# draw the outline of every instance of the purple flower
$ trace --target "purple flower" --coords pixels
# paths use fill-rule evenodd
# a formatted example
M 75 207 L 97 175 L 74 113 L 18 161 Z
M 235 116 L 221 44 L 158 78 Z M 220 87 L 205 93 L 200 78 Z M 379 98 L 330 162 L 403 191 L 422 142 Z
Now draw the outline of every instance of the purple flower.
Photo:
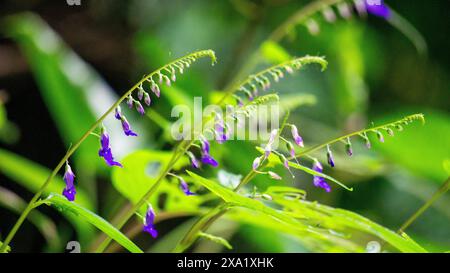
M 215 125 L 215 129 L 217 142 L 221 144 L 225 142 L 227 140 L 227 136 L 225 133 L 225 129 L 224 125 L 223 120 L 219 120 Z
M 282 180 L 282 177 L 277 174 L 277 173 L 270 171 L 269 170 L 268 175 L 273 179 L 278 180 Z
M 203 154 L 201 159 L 202 161 L 202 163 L 210 165 L 213 167 L 217 167 L 218 166 L 218 162 L 212 157 L 208 154 Z
M 288 159 L 283 155 L 280 154 L 280 156 L 283 162 L 283 166 L 287 169 L 293 178 L 295 178 L 295 177 L 291 170 L 290 171 L 289 163 Z
M 394 136 L 394 133 L 392 129 L 391 128 L 387 128 L 386 130 L 389 136 Z
M 190 195 L 195 195 L 195 193 L 191 192 L 189 189 L 188 185 L 183 178 L 179 177 L 178 177 L 180 182 L 180 186 L 182 190 L 185 194 L 185 195 L 189 196 Z
M 150 106 L 151 102 L 151 99 L 149 94 L 145 92 L 144 95 L 144 103 L 148 106 Z
M 129 123 L 125 117 L 125 116 L 122 115 L 121 120 L 123 130 L 126 136 L 136 136 L 138 135 L 134 132 L 133 132 Z
M 377 136 L 380 142 L 384 142 L 384 136 L 383 135 L 380 131 L 376 131 Z
M 156 83 L 152 82 L 151 89 L 151 90 L 159 99 L 160 95 L 160 91 L 159 87 Z
M 199 168 L 200 166 L 200 165 L 197 159 L 192 153 L 188 151 L 187 154 L 189 156 L 191 163 L 192 167 L 195 168 Z
M 202 163 L 210 165 L 214 167 L 216 167 L 218 166 L 218 162 L 209 154 L 210 149 L 210 145 L 207 139 L 203 137 L 200 138 L 201 144 L 202 156 L 201 161 L 202 159 Z
M 353 154 L 352 145 L 350 141 L 350 138 L 347 138 L 347 142 L 345 146 L 346 151 L 349 156 L 352 156 Z
M 269 143 L 265 146 L 264 151 L 265 149 L 264 157 L 267 158 L 268 158 L 272 150 L 271 144 Z
M 150 205 L 149 207 L 146 214 L 146 215 L 144 219 L 144 224 L 143 231 L 147 232 L 154 238 L 158 237 L 158 233 L 154 226 L 155 213 L 152 207 Z
M 145 92 L 143 88 L 142 89 L 142 84 L 141 84 L 138 89 L 138 99 L 141 100 L 142 100 L 143 97 Z
M 105 162 L 110 166 L 115 166 L 124 167 L 118 162 L 114 161 L 114 157 L 113 157 L 110 145 L 109 136 L 106 130 L 107 129 L 103 127 L 101 131 L 101 135 L 100 140 L 101 147 L 99 151 L 98 152 L 99 156 L 104 158 Z
M 122 115 L 121 111 L 121 107 L 119 106 L 118 105 L 115 109 L 115 115 L 114 115 L 116 119 L 121 120 Z
M 145 113 L 145 111 L 143 107 L 140 102 L 136 101 L 135 104 L 136 110 L 142 115 L 146 114 Z
M 66 186 L 63 190 L 62 194 L 70 201 L 74 201 L 75 199 L 76 191 L 74 183 L 75 174 L 73 172 L 67 161 L 66 163 L 65 172 L 63 178 L 66 184 Z
M 389 8 L 385 5 L 383 0 L 365 0 L 365 5 L 367 12 L 373 15 L 384 18 L 385 19 L 389 19 L 391 15 L 391 12 Z
M 330 192 L 331 190 L 331 188 L 328 184 L 323 177 L 319 176 L 313 176 L 313 182 L 314 186 L 319 187 L 325 189 L 326 192 Z M 315 159 L 313 165 L 312 169 L 317 172 L 320 173 L 324 172 L 323 171 L 323 168 L 320 162 L 316 160 Z
M 131 93 L 128 97 L 127 102 L 128 107 L 131 109 L 133 108 L 133 103 L 134 101 L 132 95 L 131 97 Z
M 200 141 L 202 146 L 202 153 L 207 154 L 209 154 L 210 149 L 210 145 L 208 140 L 206 138 L 202 137 L 201 137 Z
M 261 162 L 261 158 L 260 157 L 256 157 L 252 164 L 252 166 L 253 170 L 257 170 L 257 169 L 259 166 Z
M 240 107 L 242 107 L 244 104 L 243 100 L 238 96 L 234 96 L 237 102 L 237 105 Z
M 278 129 L 275 129 L 271 131 L 268 142 L 265 147 L 265 152 L 264 157 L 267 158 L 270 154 L 272 150 L 272 144 L 274 143 L 276 136 L 277 138 L 278 133 Z
M 291 132 L 294 140 L 297 145 L 301 147 L 304 147 L 303 140 L 301 136 L 299 134 L 296 126 L 295 125 L 291 125 Z
M 328 145 L 327 148 L 327 160 L 328 164 L 332 167 L 336 166 L 335 165 L 332 153 Z
M 365 138 L 365 144 L 368 149 L 372 148 L 371 147 L 371 143 L 369 139 L 367 138 Z
M 352 156 L 353 154 L 353 152 L 352 147 L 350 143 L 347 143 L 346 146 L 346 151 L 349 156 Z
M 293 74 L 294 72 L 293 68 L 289 66 L 286 66 L 284 67 L 286 71 L 290 74 Z

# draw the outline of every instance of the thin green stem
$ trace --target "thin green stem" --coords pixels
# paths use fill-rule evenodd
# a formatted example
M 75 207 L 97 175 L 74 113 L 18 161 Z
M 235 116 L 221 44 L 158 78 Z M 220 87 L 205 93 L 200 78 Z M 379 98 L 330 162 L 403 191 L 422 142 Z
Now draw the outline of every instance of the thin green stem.
M 447 178 L 447 179 L 442 185 L 430 198 L 426 203 L 415 212 L 412 216 L 407 219 L 397 232 L 397 233 L 402 234 L 412 223 L 430 207 L 437 199 L 447 192 L 450 188 L 450 177 Z

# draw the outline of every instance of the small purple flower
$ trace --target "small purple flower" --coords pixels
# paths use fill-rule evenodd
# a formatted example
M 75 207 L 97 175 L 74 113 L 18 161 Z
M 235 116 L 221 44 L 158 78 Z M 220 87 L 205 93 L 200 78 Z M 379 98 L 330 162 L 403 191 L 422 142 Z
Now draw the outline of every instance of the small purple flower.
M 347 143 L 345 147 L 346 147 L 346 151 L 349 156 L 352 156 L 353 154 L 353 152 L 352 147 L 350 143 Z
M 171 82 L 169 78 L 170 77 L 168 77 L 164 75 L 165 80 L 165 84 L 168 86 L 171 86 Z
M 287 169 L 293 178 L 295 178 L 295 177 L 291 170 L 289 166 L 289 162 L 287 158 L 283 155 L 280 155 L 281 158 L 283 162 L 283 166 Z
M 122 115 L 121 119 L 122 125 L 123 130 L 126 136 L 136 136 L 138 135 L 134 132 L 133 132 L 129 123 L 125 117 L 125 116 Z
M 188 185 L 182 177 L 178 177 L 178 178 L 180 182 L 180 186 L 182 190 L 185 194 L 185 195 L 189 196 L 190 195 L 195 195 L 195 193 L 194 193 L 189 190 L 189 186 Z
M 201 161 L 202 159 L 202 163 L 210 165 L 214 167 L 216 167 L 218 166 L 218 162 L 209 154 L 210 149 L 210 145 L 208 141 L 205 137 L 201 137 L 200 140 L 201 144 L 202 156 Z
M 136 110 L 142 115 L 146 114 L 145 113 L 145 111 L 141 103 L 137 101 L 135 103 Z
M 201 159 L 202 161 L 202 163 L 210 165 L 213 167 L 217 167 L 218 166 L 218 162 L 211 156 L 208 154 L 203 154 Z
M 332 167 L 336 166 L 335 165 L 332 153 L 329 146 L 327 144 L 327 160 L 328 164 Z
M 328 184 L 323 177 L 319 176 L 313 176 L 313 182 L 314 186 L 319 187 L 325 189 L 326 192 L 330 192 L 331 190 L 331 188 Z M 315 159 L 313 165 L 312 169 L 317 172 L 320 173 L 324 172 L 323 171 L 323 168 L 320 162 L 316 160 Z
M 371 143 L 369 139 L 367 138 L 365 138 L 365 144 L 368 149 L 372 148 L 371 147 Z
M 134 100 L 132 96 L 130 95 L 132 94 L 130 94 L 127 99 L 127 104 L 130 109 L 134 108 L 133 107 Z
M 257 170 L 257 169 L 259 166 L 261 162 L 261 158 L 260 157 L 256 157 L 252 164 L 252 166 L 253 170 Z
M 154 238 L 158 237 L 158 233 L 154 225 L 155 213 L 152 207 L 150 205 L 149 207 L 146 214 L 146 215 L 144 219 L 144 224 L 143 231 L 147 232 Z
M 275 139 L 278 135 L 278 129 L 275 129 L 271 131 L 268 142 L 266 145 L 264 149 L 265 151 L 264 157 L 267 158 L 270 154 L 272 150 L 272 144 L 274 143 Z
M 145 92 L 141 84 L 138 89 L 138 93 L 137 95 L 139 100 L 142 100 L 143 97 Z
M 202 153 L 207 154 L 209 154 L 210 150 L 210 146 L 209 142 L 206 138 L 202 137 L 201 136 L 200 140 L 202 148 Z
M 243 100 L 238 96 L 235 96 L 236 102 L 237 100 L 237 105 L 240 107 L 242 107 L 244 104 Z
M 270 171 L 268 171 L 268 175 L 273 179 L 278 180 L 282 180 L 282 177 L 277 174 L 277 173 Z
M 200 166 L 200 165 L 197 159 L 192 153 L 188 151 L 187 154 L 189 156 L 191 163 L 191 164 L 193 168 L 197 168 L 197 170 Z
M 216 121 L 215 127 L 216 139 L 219 144 L 220 144 L 224 143 L 227 139 L 227 136 L 225 132 L 225 128 L 224 125 L 223 120 L 220 119 L 217 123 Z
M 66 163 L 65 172 L 63 178 L 66 184 L 66 186 L 63 190 L 62 194 L 70 201 L 74 201 L 75 199 L 76 191 L 74 183 L 75 174 L 73 172 L 67 161 Z
M 391 12 L 389 8 L 385 5 L 383 0 L 365 0 L 365 5 L 367 12 L 373 15 L 384 18 L 385 19 L 389 19 L 391 15 Z
M 353 154 L 352 145 L 350 141 L 350 138 L 347 138 L 347 142 L 345 146 L 346 151 L 349 156 L 352 156 Z
M 383 135 L 380 131 L 376 131 L 377 136 L 380 142 L 384 142 L 384 136 Z
M 122 115 L 121 111 L 121 107 L 119 106 L 118 105 L 115 109 L 115 115 L 114 115 L 117 120 L 121 120 Z
M 394 136 L 394 132 L 391 128 L 387 128 L 386 130 L 389 136 Z
M 303 140 L 301 136 L 299 134 L 296 126 L 295 125 L 291 125 L 291 132 L 294 140 L 297 145 L 301 147 L 304 147 Z
M 288 66 L 286 66 L 284 67 L 286 71 L 290 74 L 293 74 L 294 73 L 294 69 L 293 71 L 292 67 Z
M 145 92 L 144 95 L 144 103 L 148 106 L 150 106 L 151 102 L 151 99 L 149 94 Z
M 100 140 L 101 147 L 99 151 L 98 152 L 99 156 L 104 158 L 105 162 L 110 166 L 114 166 L 123 167 L 121 163 L 114 161 L 114 159 L 110 145 L 109 136 L 106 130 L 107 129 L 103 127 L 101 131 L 101 135 Z
M 160 95 L 160 91 L 159 87 L 156 83 L 152 82 L 151 89 L 151 90 L 159 99 Z
M 265 151 L 264 155 L 264 158 L 268 158 L 271 153 L 272 149 L 272 148 L 270 143 L 269 143 L 265 146 L 264 151 Z

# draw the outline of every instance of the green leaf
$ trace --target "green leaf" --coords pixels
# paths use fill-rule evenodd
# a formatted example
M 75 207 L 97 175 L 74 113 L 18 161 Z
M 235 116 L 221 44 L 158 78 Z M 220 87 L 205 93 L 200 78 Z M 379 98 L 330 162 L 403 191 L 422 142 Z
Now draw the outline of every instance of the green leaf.
M 143 251 L 117 229 L 104 219 L 96 214 L 85 208 L 81 206 L 76 203 L 68 201 L 65 197 L 57 194 L 51 194 L 48 198 L 41 201 L 43 203 L 54 206 L 64 213 L 72 213 L 77 217 L 88 222 L 93 225 L 113 239 L 118 243 L 128 250 L 133 253 L 143 253 Z
M 337 209 L 315 203 L 308 202 L 285 196 L 284 193 L 277 194 L 272 190 L 272 198 L 275 203 L 283 207 L 282 211 L 267 206 L 263 203 L 256 200 L 244 197 L 232 191 L 221 186 L 217 183 L 202 177 L 194 173 L 187 171 L 190 176 L 198 183 L 202 185 L 225 201 L 229 206 L 246 208 L 246 210 L 239 209 L 238 211 L 232 210 L 231 217 L 236 220 L 259 225 L 268 226 L 281 232 L 286 232 L 296 236 L 309 246 L 313 245 L 315 246 L 323 244 L 323 247 L 327 246 L 335 251 L 362 251 L 365 247 L 358 246 L 351 240 L 348 234 L 352 234 L 357 231 L 367 235 L 375 236 L 387 242 L 397 249 L 404 252 L 422 252 L 426 251 L 411 240 L 407 240 L 394 232 L 379 225 L 355 213 L 341 209 Z
M 292 58 L 288 52 L 281 46 L 277 43 L 272 41 L 267 41 L 262 44 L 261 48 L 261 52 L 264 58 L 270 62 L 274 64 L 275 64 L 287 61 Z
M 113 186 L 125 197 L 132 203 L 137 203 L 149 189 L 167 166 L 171 158 L 172 154 L 169 152 L 145 150 L 142 150 L 131 153 L 121 161 L 125 168 L 118 168 L 114 169 L 112 177 Z M 163 205 L 164 211 L 197 211 L 199 205 L 203 200 L 197 195 L 191 196 L 187 196 L 180 190 L 178 181 L 175 179 L 169 182 L 166 178 L 159 186 L 157 190 L 148 201 L 153 204 L 155 210 L 162 209 L 156 206 L 159 204 L 160 196 L 164 196 L 165 203 Z M 174 166 L 173 170 L 178 170 L 182 167 L 187 165 L 189 161 L 186 157 L 182 157 Z M 192 187 L 191 191 L 196 191 Z

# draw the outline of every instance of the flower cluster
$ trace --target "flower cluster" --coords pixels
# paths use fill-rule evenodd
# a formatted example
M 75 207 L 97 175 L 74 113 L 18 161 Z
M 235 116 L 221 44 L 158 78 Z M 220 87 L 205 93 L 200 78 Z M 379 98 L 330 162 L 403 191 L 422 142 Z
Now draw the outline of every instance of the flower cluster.
M 336 13 L 338 13 L 342 18 L 347 19 L 352 18 L 354 9 L 359 16 L 365 17 L 368 13 L 375 16 L 383 18 L 387 20 L 391 17 L 391 11 L 387 5 L 385 4 L 383 0 L 353 0 L 353 3 L 348 3 L 351 1 L 343 1 L 334 5 L 326 5 L 321 11 L 322 16 L 326 22 L 332 23 L 336 21 L 337 18 Z M 314 18 L 310 18 L 304 22 L 305 26 L 312 35 L 316 35 L 320 32 L 320 28 L 318 23 Z
M 264 146 L 262 153 L 262 155 L 254 159 L 252 163 L 252 168 L 254 172 L 267 175 L 271 178 L 277 180 L 282 180 L 281 176 L 271 171 L 263 172 L 259 170 L 259 169 L 272 153 L 278 156 L 284 168 L 289 171 L 293 178 L 295 177 L 289 168 L 293 163 L 288 160 L 295 160 L 298 165 L 297 157 L 293 143 L 287 139 L 280 135 L 282 130 L 276 129 L 271 132 L 268 142 Z M 415 120 L 420 120 L 424 123 L 424 118 L 422 114 L 416 114 L 404 118 L 404 119 L 382 126 L 375 127 L 350 134 L 337 139 L 320 146 L 319 147 L 325 147 L 326 153 L 326 161 L 330 167 L 335 167 L 335 160 L 331 148 L 331 144 L 341 141 L 345 143 L 345 151 L 348 156 L 353 156 L 353 149 L 350 137 L 353 136 L 360 136 L 365 142 L 367 148 L 371 148 L 371 143 L 368 136 L 368 132 L 374 134 L 380 142 L 385 142 L 383 131 L 384 131 L 390 136 L 394 136 L 394 129 L 399 131 L 403 130 L 403 125 L 407 125 Z M 324 176 L 320 176 L 323 172 L 323 166 L 315 157 L 307 156 L 313 160 L 312 170 L 315 172 L 313 176 L 313 185 L 322 188 L 327 192 L 331 192 L 331 187 L 325 180 Z M 290 124 L 284 124 L 283 129 L 289 126 L 292 139 L 296 146 L 303 148 L 304 146 L 303 140 L 299 133 L 297 126 Z M 289 159 L 282 153 L 273 149 L 274 143 L 278 139 L 286 143 L 286 147 L 290 155 Z
M 323 70 L 326 68 L 327 64 L 325 60 L 320 57 L 310 56 L 306 56 L 301 58 L 297 58 L 283 63 L 269 68 L 249 77 L 237 88 L 237 91 L 243 94 L 250 101 L 252 101 L 261 94 L 262 91 L 267 91 L 271 86 L 272 80 L 277 82 L 286 75 L 284 73 L 293 74 L 295 70 L 298 70 L 307 64 L 313 63 L 317 63 L 321 65 Z M 235 93 L 234 97 L 238 106 L 244 106 L 243 98 Z

